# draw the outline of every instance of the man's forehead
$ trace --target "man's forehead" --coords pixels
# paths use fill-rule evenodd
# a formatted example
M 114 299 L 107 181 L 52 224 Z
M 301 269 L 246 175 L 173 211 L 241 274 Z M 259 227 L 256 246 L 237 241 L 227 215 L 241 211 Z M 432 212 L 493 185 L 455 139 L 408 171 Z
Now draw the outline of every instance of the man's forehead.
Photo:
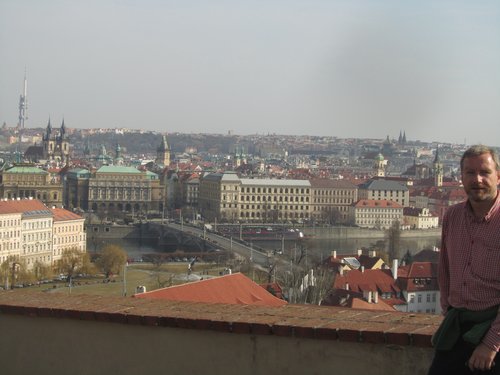
M 495 166 L 495 162 L 491 154 L 489 153 L 485 153 L 483 154 L 477 155 L 473 155 L 465 157 L 463 161 L 463 169 L 471 169 L 480 167 L 481 168 L 487 168 L 496 169 Z

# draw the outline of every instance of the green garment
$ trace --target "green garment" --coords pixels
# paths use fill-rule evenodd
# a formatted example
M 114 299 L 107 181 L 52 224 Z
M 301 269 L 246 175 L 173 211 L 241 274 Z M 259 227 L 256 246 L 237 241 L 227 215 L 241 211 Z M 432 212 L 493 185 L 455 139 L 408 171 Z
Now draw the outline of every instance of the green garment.
M 490 328 L 498 313 L 498 305 L 487 310 L 475 311 L 468 310 L 461 308 L 450 308 L 447 313 L 441 325 L 432 338 L 432 343 L 437 350 L 451 350 L 462 335 L 463 340 L 476 346 L 480 343 L 482 339 Z M 463 326 L 471 327 L 463 333 Z

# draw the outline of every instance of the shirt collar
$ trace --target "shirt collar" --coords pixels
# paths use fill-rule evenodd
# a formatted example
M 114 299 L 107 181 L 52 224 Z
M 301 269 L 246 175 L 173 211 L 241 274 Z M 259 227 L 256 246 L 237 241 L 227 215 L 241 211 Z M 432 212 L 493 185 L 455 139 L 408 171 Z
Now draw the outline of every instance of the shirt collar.
M 497 212 L 500 211 L 500 191 L 497 191 L 497 195 L 494 202 L 492 206 L 488 212 L 484 217 L 485 218 L 477 218 L 474 214 L 469 200 L 468 199 L 466 203 L 467 213 L 472 220 L 477 221 L 484 221 L 488 222 L 493 215 Z

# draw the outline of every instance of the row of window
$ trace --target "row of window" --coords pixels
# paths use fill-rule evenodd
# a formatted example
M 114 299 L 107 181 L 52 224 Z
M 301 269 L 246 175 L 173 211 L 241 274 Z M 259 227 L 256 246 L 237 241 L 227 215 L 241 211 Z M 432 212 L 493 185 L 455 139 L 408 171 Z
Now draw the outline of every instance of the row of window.
M 55 229 L 55 233 L 64 233 L 69 232 L 82 231 L 84 230 L 83 225 L 84 224 L 81 224 L 77 225 L 72 225 L 60 226 L 53 228 Z
M 314 189 L 312 193 L 316 196 L 343 196 L 354 197 L 356 192 L 355 190 L 346 190 L 328 189 L 322 190 Z
M 328 199 L 318 198 L 314 198 L 313 202 L 316 203 L 336 204 L 344 204 L 349 205 L 353 203 L 355 201 L 352 199 L 344 199 L 340 198 Z
M 50 244 L 45 243 L 41 243 L 37 245 L 29 245 L 24 248 L 23 249 L 23 253 L 24 255 L 33 253 L 37 253 L 42 252 L 51 251 L 51 247 Z
M 241 187 L 241 193 L 255 193 L 259 194 L 260 193 L 268 194 L 273 193 L 278 194 L 309 194 L 310 190 L 309 188 L 294 188 L 272 187 Z M 229 186 L 223 185 L 222 184 L 222 191 L 229 190 Z M 234 190 L 238 192 L 238 186 L 234 186 Z
M 73 243 L 77 241 L 85 241 L 85 235 L 81 234 L 83 235 L 64 236 L 55 238 L 54 240 L 54 244 L 57 245 L 71 243 Z
M 49 232 L 35 232 L 37 233 L 27 234 L 23 234 L 23 242 L 28 243 L 26 242 L 39 241 L 46 241 L 51 239 L 51 233 Z
M 436 295 L 437 293 L 433 292 L 435 293 L 426 293 L 426 302 L 428 303 L 432 302 L 435 303 L 436 301 Z M 409 294 L 409 303 L 415 303 L 415 294 Z M 417 303 L 422 303 L 422 301 L 423 293 L 418 293 L 417 296 Z
M 0 220 L 0 227 L 9 227 L 16 226 L 20 225 L 21 221 L 20 219 L 10 219 L 6 220 Z
M 37 193 L 36 196 L 26 193 L 23 194 L 19 193 L 19 196 L 17 193 L 7 192 L 6 194 L 8 199 L 27 198 L 31 197 L 35 197 L 37 199 L 47 201 L 51 196 L 53 200 L 57 201 L 58 197 L 58 193 L 52 193 L 52 197 L 49 193 Z
M 290 219 L 309 218 L 309 216 L 307 212 L 283 212 L 285 213 L 279 212 L 276 216 L 275 218 L 280 219 Z M 250 212 L 246 211 L 248 212 L 242 212 L 239 217 L 243 219 L 248 218 L 268 218 L 274 215 L 266 215 L 265 213 L 257 212 Z
M 282 202 L 282 201 L 286 202 L 290 201 L 291 202 L 295 201 L 296 202 L 309 202 L 309 197 L 297 196 L 293 197 L 292 195 L 291 197 L 285 196 L 272 196 L 274 197 L 268 196 L 266 199 L 266 196 L 254 196 L 244 195 L 242 196 L 241 197 L 241 201 L 246 201 L 269 202 L 273 201 L 274 202 L 278 202 L 276 201 Z M 226 196 L 224 195 L 222 200 L 226 200 Z
M 52 220 L 40 220 L 42 221 L 37 221 L 23 222 L 23 230 L 29 230 L 44 229 L 51 228 L 52 222 Z

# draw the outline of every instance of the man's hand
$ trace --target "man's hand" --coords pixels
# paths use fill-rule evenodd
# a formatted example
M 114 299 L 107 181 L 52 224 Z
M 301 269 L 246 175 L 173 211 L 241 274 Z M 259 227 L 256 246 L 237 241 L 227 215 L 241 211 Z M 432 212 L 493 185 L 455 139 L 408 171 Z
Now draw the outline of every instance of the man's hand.
M 467 364 L 471 371 L 478 370 L 485 371 L 491 369 L 494 364 L 493 361 L 497 353 L 497 352 L 489 348 L 484 344 L 482 343 L 477 346 L 472 355 L 468 361 Z

